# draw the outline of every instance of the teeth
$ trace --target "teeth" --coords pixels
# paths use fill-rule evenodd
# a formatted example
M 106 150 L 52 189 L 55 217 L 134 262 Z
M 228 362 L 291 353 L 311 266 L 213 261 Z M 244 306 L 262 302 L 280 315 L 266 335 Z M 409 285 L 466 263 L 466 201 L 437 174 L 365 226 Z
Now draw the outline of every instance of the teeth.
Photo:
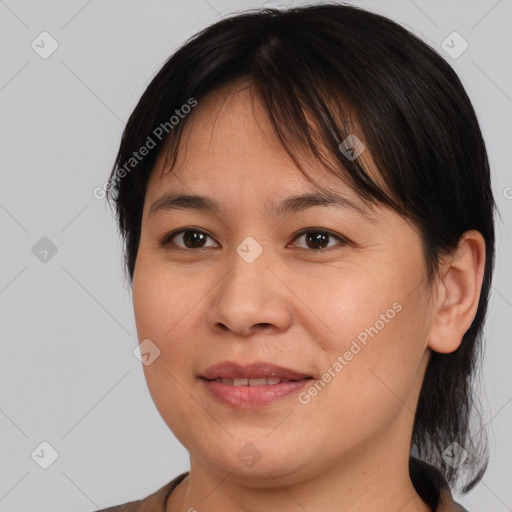
M 280 383 L 290 382 L 290 379 L 282 379 L 275 377 L 271 377 L 267 378 L 232 378 L 234 379 L 226 378 L 219 378 L 215 379 L 216 381 L 226 385 L 243 386 L 255 386 L 274 385 Z
M 250 378 L 249 381 L 249 386 L 260 386 L 267 385 L 267 381 L 266 378 Z

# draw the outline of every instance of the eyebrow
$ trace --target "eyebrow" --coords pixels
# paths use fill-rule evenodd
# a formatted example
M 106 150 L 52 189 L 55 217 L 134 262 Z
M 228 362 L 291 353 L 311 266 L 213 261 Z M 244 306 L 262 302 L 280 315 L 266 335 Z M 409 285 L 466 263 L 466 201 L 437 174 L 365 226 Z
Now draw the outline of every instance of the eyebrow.
M 317 206 L 321 206 L 326 207 L 331 206 L 355 212 L 373 220 L 370 216 L 367 210 L 345 197 L 337 193 L 328 191 L 322 191 L 317 193 L 310 193 L 288 197 L 277 204 L 271 201 L 267 202 L 266 208 L 269 215 L 275 218 L 280 217 L 289 213 L 302 211 Z M 222 209 L 218 202 L 208 197 L 194 194 L 183 194 L 175 192 L 171 192 L 165 194 L 155 201 L 151 206 L 148 213 L 148 217 L 152 217 L 158 212 L 178 210 L 197 210 L 219 214 Z

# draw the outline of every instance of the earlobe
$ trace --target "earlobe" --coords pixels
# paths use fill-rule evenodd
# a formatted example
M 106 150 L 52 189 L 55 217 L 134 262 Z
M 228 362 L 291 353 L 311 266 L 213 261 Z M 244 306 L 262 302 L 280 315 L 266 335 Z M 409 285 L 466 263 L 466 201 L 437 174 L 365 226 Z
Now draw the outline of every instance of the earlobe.
M 470 327 L 476 314 L 479 302 L 485 267 L 485 242 L 479 231 L 471 230 L 464 233 L 461 238 L 458 247 L 454 252 L 441 266 L 442 271 L 440 280 L 438 284 L 432 328 L 428 345 L 432 350 L 442 353 L 451 353 L 459 347 L 464 335 Z

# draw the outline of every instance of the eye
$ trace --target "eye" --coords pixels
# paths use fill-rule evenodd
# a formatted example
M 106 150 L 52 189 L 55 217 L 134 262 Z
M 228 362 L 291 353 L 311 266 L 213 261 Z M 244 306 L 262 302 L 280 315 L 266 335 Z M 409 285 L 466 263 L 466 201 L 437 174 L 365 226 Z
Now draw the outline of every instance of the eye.
M 193 228 L 188 228 L 172 232 L 165 236 L 161 242 L 161 246 L 174 245 L 183 249 L 201 249 L 207 247 L 205 244 L 206 239 L 211 238 L 208 234 L 201 230 Z M 172 242 L 173 238 L 180 241 L 185 245 L 181 245 L 178 243 Z
M 301 231 L 293 240 L 297 240 L 305 236 L 304 238 L 306 246 L 300 248 L 310 249 L 319 252 L 329 246 L 328 245 L 329 238 L 334 238 L 341 242 L 342 246 L 348 243 L 348 240 L 341 236 L 320 228 L 310 228 Z
M 161 242 L 162 246 L 174 245 L 182 249 L 187 249 L 192 250 L 197 249 L 201 249 L 212 246 L 205 245 L 207 238 L 214 239 L 205 232 L 199 229 L 193 228 L 186 228 L 167 234 Z M 327 247 L 329 249 L 329 238 L 335 238 L 343 245 L 349 243 L 348 240 L 327 230 L 319 228 L 309 228 L 303 230 L 295 236 L 294 241 L 304 237 L 306 246 L 299 247 L 302 249 L 310 249 L 316 252 L 320 252 Z M 175 242 L 181 240 L 181 244 Z

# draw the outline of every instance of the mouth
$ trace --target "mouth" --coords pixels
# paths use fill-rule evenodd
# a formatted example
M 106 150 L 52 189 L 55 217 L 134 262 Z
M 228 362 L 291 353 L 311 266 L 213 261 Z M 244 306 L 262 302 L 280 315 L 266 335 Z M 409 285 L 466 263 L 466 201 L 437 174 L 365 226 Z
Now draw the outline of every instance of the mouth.
M 260 386 L 275 385 L 280 383 L 298 381 L 313 379 L 313 376 L 267 362 L 255 362 L 244 365 L 229 361 L 228 361 L 211 366 L 198 376 L 205 380 L 219 382 L 226 385 L 243 386 Z
M 204 383 L 209 394 L 225 405 L 236 408 L 249 409 L 255 409 L 268 406 L 276 402 L 299 392 L 309 382 L 315 378 L 313 376 L 270 363 L 260 362 L 242 365 L 232 362 L 224 362 L 211 367 L 198 376 Z
M 213 382 L 217 382 L 221 383 L 225 385 L 236 386 L 269 386 L 278 384 L 283 383 L 292 382 L 296 382 L 302 380 L 312 379 L 312 377 L 307 377 L 304 379 L 287 379 L 275 377 L 247 378 L 219 378 L 213 379 L 204 379 Z

